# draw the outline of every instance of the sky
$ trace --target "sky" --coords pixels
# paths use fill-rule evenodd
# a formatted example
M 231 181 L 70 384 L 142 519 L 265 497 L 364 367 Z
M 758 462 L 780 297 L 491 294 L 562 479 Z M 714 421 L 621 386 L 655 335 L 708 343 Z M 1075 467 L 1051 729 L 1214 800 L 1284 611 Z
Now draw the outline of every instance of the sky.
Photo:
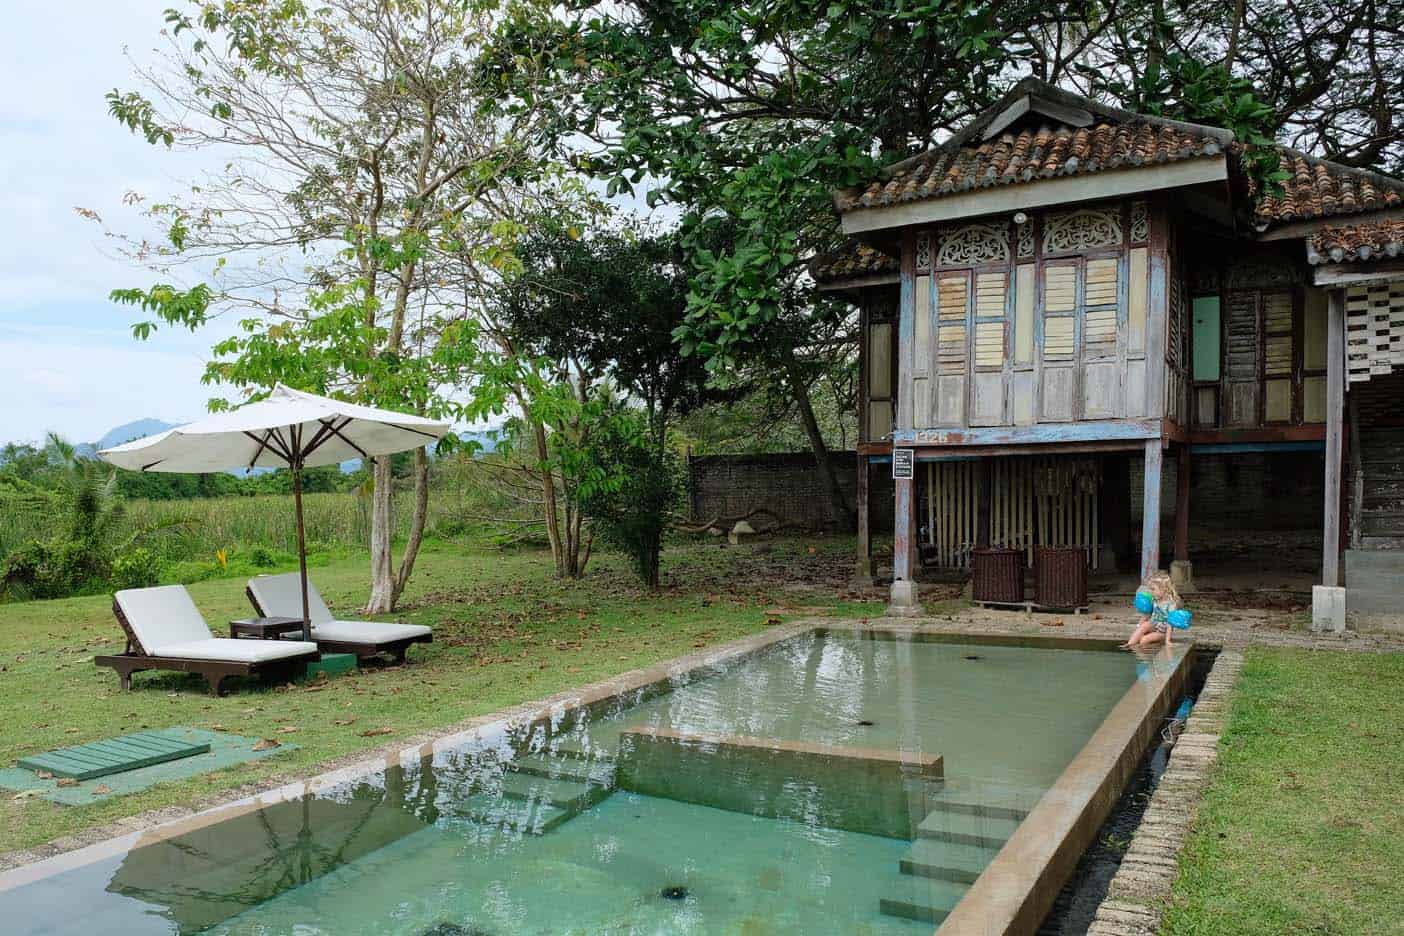
M 127 54 L 148 60 L 159 41 L 163 10 L 171 0 L 84 0 L 59 12 L 49 3 L 10 4 L 0 39 L 0 85 L 8 90 L 0 103 L 0 177 L 6 181 L 0 241 L 0 441 L 37 440 L 52 429 L 75 442 L 92 441 L 117 425 L 146 416 L 176 422 L 200 417 L 211 393 L 198 382 L 213 337 L 162 331 L 146 342 L 137 342 L 128 331 L 135 313 L 106 299 L 112 288 L 151 285 L 153 276 L 117 255 L 97 224 L 76 214 L 75 206 L 95 210 L 112 228 L 139 230 L 136 210 L 122 204 L 124 192 L 167 193 L 177 190 L 180 179 L 199 173 L 193 157 L 156 150 L 107 116 L 104 94 L 115 87 L 134 88 Z

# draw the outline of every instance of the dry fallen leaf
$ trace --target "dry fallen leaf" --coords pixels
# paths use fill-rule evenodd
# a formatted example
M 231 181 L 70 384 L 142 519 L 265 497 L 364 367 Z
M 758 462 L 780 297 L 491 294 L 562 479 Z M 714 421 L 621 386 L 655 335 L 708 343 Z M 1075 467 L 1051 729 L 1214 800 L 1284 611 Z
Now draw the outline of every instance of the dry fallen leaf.
M 365 737 L 371 737 L 391 734 L 393 733 L 393 729 L 389 727 L 380 727 L 360 732 L 360 736 Z
M 42 770 L 38 770 L 34 772 L 37 779 L 53 779 L 54 776 L 52 772 Z
M 212 730 L 221 732 L 225 732 L 229 730 L 225 725 L 216 723 L 217 724 L 212 724 L 208 727 Z
M 15 801 L 23 801 L 36 796 L 40 795 L 42 791 L 37 789 L 30 789 L 19 792 L 11 798 Z
M 356 722 L 357 718 L 354 716 L 342 719 L 334 719 L 331 723 L 335 726 L 347 726 Z
M 65 733 L 70 734 L 77 733 L 81 730 L 75 727 L 65 728 Z
M 59 787 L 72 787 L 78 785 L 79 780 L 68 777 L 64 777 L 56 779 L 56 785 Z
M 286 734 L 295 732 L 299 730 L 298 726 L 288 725 L 284 725 L 276 729 L 278 733 L 282 733 Z
M 262 751 L 277 748 L 281 746 L 280 742 L 273 739 L 264 738 L 257 742 L 252 749 L 254 751 Z
M 98 784 L 93 791 L 96 794 L 104 794 L 112 792 L 111 788 L 104 784 Z

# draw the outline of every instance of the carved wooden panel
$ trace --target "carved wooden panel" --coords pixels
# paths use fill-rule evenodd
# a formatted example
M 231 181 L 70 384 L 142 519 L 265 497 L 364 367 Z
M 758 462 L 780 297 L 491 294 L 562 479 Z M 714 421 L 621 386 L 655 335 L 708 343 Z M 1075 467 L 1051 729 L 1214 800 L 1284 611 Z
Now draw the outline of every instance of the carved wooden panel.
M 1131 204 L 1131 219 L 1130 242 L 1135 243 L 1146 243 L 1148 239 L 1148 204 L 1144 201 L 1138 201 Z
M 1010 255 L 1009 228 L 1005 224 L 994 225 L 976 223 L 945 231 L 940 234 L 935 263 L 937 267 L 958 267 L 1008 261 Z
M 1022 260 L 1034 257 L 1034 248 L 1035 242 L 1032 219 L 1017 226 L 1017 257 Z
M 931 235 L 927 233 L 922 233 L 917 236 L 915 254 L 915 263 L 917 271 L 928 271 L 931 266 Z
M 1074 211 L 1050 213 L 1044 219 L 1043 248 L 1045 254 L 1077 253 L 1096 248 L 1119 246 L 1124 242 L 1119 210 L 1080 209 Z

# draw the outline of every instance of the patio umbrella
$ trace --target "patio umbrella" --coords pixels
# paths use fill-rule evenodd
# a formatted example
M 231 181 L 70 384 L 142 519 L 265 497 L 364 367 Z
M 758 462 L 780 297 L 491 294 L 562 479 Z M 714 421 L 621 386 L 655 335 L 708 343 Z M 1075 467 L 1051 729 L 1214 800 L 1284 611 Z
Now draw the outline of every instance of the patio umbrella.
M 310 628 L 301 475 L 302 469 L 412 450 L 442 437 L 449 431 L 449 424 L 411 415 L 349 403 L 287 388 L 279 383 L 267 399 L 98 452 L 102 460 L 130 470 L 181 473 L 206 473 L 240 467 L 290 468 L 295 503 L 303 611 L 303 640 L 310 640 Z

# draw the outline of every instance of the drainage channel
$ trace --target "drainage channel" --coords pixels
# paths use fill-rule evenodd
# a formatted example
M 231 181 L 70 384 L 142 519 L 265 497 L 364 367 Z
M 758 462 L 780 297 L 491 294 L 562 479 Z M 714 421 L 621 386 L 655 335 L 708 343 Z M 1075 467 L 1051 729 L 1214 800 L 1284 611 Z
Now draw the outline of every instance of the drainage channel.
M 1180 723 L 1176 725 L 1176 712 L 1162 722 L 1161 738 L 1146 753 L 1110 815 L 1099 829 L 1095 843 L 1084 852 L 1068 882 L 1063 887 L 1036 936 L 1085 936 L 1139 826 L 1167 764 Z M 1196 646 L 1186 688 L 1186 698 L 1197 699 L 1220 648 Z

